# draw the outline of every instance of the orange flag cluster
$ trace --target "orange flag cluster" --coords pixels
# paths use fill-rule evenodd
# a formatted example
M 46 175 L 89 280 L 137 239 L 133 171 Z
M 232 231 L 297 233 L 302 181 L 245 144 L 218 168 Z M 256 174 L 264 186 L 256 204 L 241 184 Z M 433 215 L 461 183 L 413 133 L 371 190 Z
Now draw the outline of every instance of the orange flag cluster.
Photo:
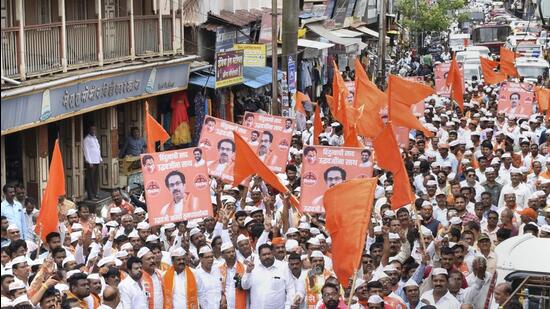
M 481 67 L 482 72 L 484 81 L 487 84 L 497 84 L 506 80 L 507 79 L 506 75 L 502 72 L 496 72 L 495 70 L 499 65 L 499 63 L 495 61 L 488 59 L 484 57 L 480 57 Z
M 324 205 L 326 217 L 326 226 L 330 234 L 332 241 L 332 250 L 333 268 L 341 284 L 347 288 L 349 285 L 349 278 L 353 276 L 354 271 L 358 269 L 365 242 L 366 233 L 369 227 L 373 204 L 375 191 L 377 183 L 377 178 L 361 178 L 347 181 L 331 188 L 324 193 Z
M 170 136 L 164 129 L 155 119 L 154 117 L 150 115 L 149 110 L 148 102 L 145 102 L 146 117 L 145 126 L 145 130 L 147 137 L 147 152 L 151 153 L 155 152 L 155 144 L 158 140 L 162 143 L 166 142 L 170 137 Z
M 48 180 L 41 203 L 41 207 L 36 221 L 35 232 L 44 242 L 46 237 L 49 233 L 57 231 L 59 222 L 57 205 L 59 196 L 65 195 L 65 180 L 63 162 L 59 145 L 59 140 L 56 139 L 49 170 Z
M 456 101 L 461 111 L 465 110 L 464 109 L 464 100 L 463 96 L 464 92 L 464 79 L 461 73 L 460 69 L 456 60 L 456 58 L 453 58 L 448 74 L 447 80 L 445 85 L 450 86 L 451 92 L 451 98 Z
M 546 109 L 546 118 L 550 118 L 550 89 L 546 89 L 542 87 L 538 87 L 540 88 L 536 88 L 535 93 L 536 98 L 537 98 L 539 109 L 541 111 L 545 111 Z

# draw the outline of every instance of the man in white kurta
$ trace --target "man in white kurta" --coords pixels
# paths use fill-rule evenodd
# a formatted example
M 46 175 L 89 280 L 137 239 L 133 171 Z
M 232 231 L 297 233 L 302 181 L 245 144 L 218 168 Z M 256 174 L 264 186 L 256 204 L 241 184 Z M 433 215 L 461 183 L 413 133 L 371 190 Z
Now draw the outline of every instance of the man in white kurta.
M 254 260 L 246 260 L 245 263 L 247 266 L 246 271 L 242 279 L 242 287 L 246 290 L 250 290 L 250 308 L 259 309 L 289 309 L 292 304 L 295 292 L 293 281 L 290 277 L 290 273 L 283 263 L 275 263 L 272 246 L 268 244 L 262 244 L 258 250 L 260 261 L 259 265 L 254 265 Z
M 214 257 L 211 247 L 205 246 L 199 249 L 199 255 L 200 263 L 195 272 L 197 284 L 199 303 L 201 309 L 218 309 L 220 305 L 222 287 L 221 284 L 219 268 L 213 267 Z

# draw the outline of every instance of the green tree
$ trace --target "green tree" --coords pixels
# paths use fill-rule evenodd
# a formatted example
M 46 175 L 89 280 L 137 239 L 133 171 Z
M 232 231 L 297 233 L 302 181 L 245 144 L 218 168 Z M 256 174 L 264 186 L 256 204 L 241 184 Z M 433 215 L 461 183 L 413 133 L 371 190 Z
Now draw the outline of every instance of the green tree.
M 428 0 L 399 0 L 398 4 L 398 8 L 402 16 L 402 23 L 411 31 L 415 33 L 429 31 L 443 31 L 447 30 L 456 17 L 454 13 L 455 11 L 464 7 L 464 0 L 441 0 L 428 2 Z M 451 20 L 449 16 L 455 16 Z

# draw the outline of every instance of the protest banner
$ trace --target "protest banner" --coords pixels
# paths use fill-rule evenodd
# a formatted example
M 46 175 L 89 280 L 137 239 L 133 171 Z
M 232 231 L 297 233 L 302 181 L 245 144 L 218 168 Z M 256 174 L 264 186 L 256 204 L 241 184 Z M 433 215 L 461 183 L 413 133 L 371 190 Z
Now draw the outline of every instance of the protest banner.
M 409 135 L 410 129 L 405 127 L 399 126 L 394 126 L 394 131 L 396 136 L 396 140 L 400 148 L 404 149 L 408 149 L 409 147 Z
M 371 177 L 373 172 L 372 154 L 372 150 L 368 149 L 351 148 L 318 146 L 308 146 L 304 148 L 301 178 L 301 184 L 300 207 L 302 212 L 307 213 L 324 213 L 323 200 L 323 196 L 326 190 L 335 185 L 350 179 Z
M 235 150 L 233 131 L 238 133 L 251 145 L 252 149 L 256 151 L 259 143 L 259 134 L 255 134 L 253 129 L 233 123 L 229 121 L 207 116 L 204 121 L 199 142 L 199 147 L 203 150 L 208 170 L 208 174 L 212 176 L 221 178 L 222 182 L 233 183 L 233 174 Z
M 244 116 L 243 126 L 255 129 L 251 134 L 251 140 L 247 142 L 253 147 L 257 147 L 257 153 L 259 158 L 275 173 L 284 173 L 288 157 L 288 153 L 290 148 L 290 143 L 295 126 L 295 122 L 291 118 L 247 112 Z
M 533 87 L 529 85 L 525 84 L 510 82 L 506 82 L 501 87 L 497 111 L 505 114 L 508 116 L 513 116 L 521 118 L 529 118 L 533 111 L 534 96 Z
M 435 66 L 434 69 L 435 89 L 437 94 L 444 97 L 450 97 L 450 87 L 446 86 L 446 82 L 451 63 L 441 63 Z M 458 63 L 462 76 L 464 75 L 462 63 Z
M 244 66 L 261 67 L 266 67 L 266 44 L 234 44 L 234 50 L 244 50 Z
M 141 158 L 144 186 L 146 196 L 149 224 L 153 226 L 208 216 L 212 215 L 209 180 L 203 152 L 200 148 L 189 148 L 185 149 L 154 153 L 142 154 Z
M 244 54 L 243 50 L 232 50 L 230 51 L 216 52 L 215 67 L 215 89 L 220 88 L 237 84 L 243 83 L 244 79 L 243 74 L 244 70 L 243 66 L 244 60 Z

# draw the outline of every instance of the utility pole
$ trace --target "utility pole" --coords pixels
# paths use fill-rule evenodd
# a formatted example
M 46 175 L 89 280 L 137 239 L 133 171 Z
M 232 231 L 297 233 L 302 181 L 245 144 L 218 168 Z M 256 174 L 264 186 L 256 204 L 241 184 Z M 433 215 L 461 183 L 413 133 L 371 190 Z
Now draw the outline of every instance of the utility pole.
M 278 86 L 277 73 L 278 69 L 277 40 L 278 35 L 277 30 L 277 19 L 278 15 L 277 0 L 272 0 L 272 101 L 270 105 L 270 114 L 274 114 L 274 110 L 279 110 L 280 108 L 278 102 Z
M 296 80 L 295 76 L 296 72 L 296 63 L 297 45 L 298 33 L 297 35 L 299 21 L 298 14 L 300 10 L 299 5 L 300 1 L 294 0 L 283 0 L 283 9 L 282 32 L 282 49 L 283 61 L 282 63 L 283 71 L 287 71 L 288 92 L 291 98 L 296 90 Z M 288 102 L 288 106 L 290 110 L 293 107 L 290 98 L 285 98 L 288 100 L 282 100 Z
M 386 69 L 385 67 L 386 49 L 386 2 L 388 0 L 380 0 L 379 25 L 379 29 L 378 62 L 378 84 L 379 88 L 384 89 L 385 85 L 385 77 Z

